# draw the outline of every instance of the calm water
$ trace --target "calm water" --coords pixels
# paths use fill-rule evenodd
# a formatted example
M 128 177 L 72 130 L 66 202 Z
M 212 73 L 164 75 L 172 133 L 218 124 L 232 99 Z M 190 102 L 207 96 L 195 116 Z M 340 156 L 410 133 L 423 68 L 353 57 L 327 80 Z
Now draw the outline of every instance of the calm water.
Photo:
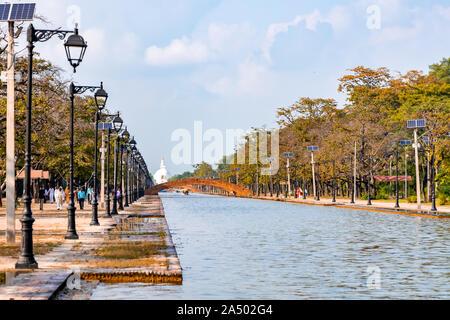
M 420 298 L 450 299 L 450 220 L 438 220 L 397 215 L 253 200 L 226 198 L 200 195 L 182 196 L 163 193 L 162 197 L 167 217 L 184 271 L 184 282 L 182 286 L 132 284 L 118 285 L 100 285 L 91 299 L 220 299 L 416 299 Z M 381 289 L 367 289 L 368 267 L 380 267 Z

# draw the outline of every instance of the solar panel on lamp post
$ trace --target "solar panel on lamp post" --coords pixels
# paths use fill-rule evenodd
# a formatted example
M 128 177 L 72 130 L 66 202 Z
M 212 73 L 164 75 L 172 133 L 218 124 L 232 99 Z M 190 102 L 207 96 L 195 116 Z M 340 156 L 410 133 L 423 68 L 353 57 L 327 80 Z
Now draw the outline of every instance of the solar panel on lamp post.
M 399 201 L 399 143 L 394 143 L 391 145 L 395 146 L 396 164 L 396 175 L 395 190 L 395 194 L 396 200 L 395 207 L 396 209 L 400 208 Z
M 312 170 L 313 189 L 313 191 L 314 197 L 316 201 L 319 201 L 321 199 L 318 197 L 318 193 L 316 188 L 315 169 L 314 152 L 318 151 L 320 149 L 316 146 L 312 146 L 307 148 L 308 152 L 312 153 L 311 154 L 312 162 L 311 160 Z
M 23 198 L 24 206 L 23 216 L 21 220 L 22 226 L 22 237 L 21 254 L 15 266 L 18 269 L 37 269 L 38 265 L 34 257 L 33 246 L 33 224 L 35 220 L 32 216 L 31 204 L 32 200 L 31 189 L 31 163 L 32 159 L 31 140 L 32 108 L 33 76 L 33 52 L 36 42 L 46 42 L 56 35 L 62 40 L 69 34 L 74 33 L 78 34 L 77 28 L 73 31 L 35 29 L 32 23 L 27 29 L 28 69 L 27 102 L 26 123 L 26 134 L 25 171 L 25 175 L 24 188 L 25 194 Z M 88 44 L 84 43 L 82 54 L 78 57 L 77 64 L 72 66 L 76 68 L 82 60 Z M 65 43 L 65 47 L 71 54 L 74 43 L 72 42 Z M 82 45 L 79 41 L 76 45 Z M 15 14 L 19 14 L 19 9 Z
M 16 145 L 15 96 L 15 81 L 21 81 L 16 78 L 22 74 L 16 73 L 15 62 L 16 55 L 15 50 L 15 40 L 23 29 L 21 25 L 15 32 L 15 22 L 33 21 L 36 3 L 5 3 L 0 5 L 0 22 L 7 22 L 7 27 L 5 30 L 7 46 L 4 48 L 7 58 L 5 58 L 6 62 L 5 80 L 7 89 L 6 96 L 6 164 L 6 231 L 6 243 L 13 245 L 16 241 L 16 178 L 16 164 L 17 160 L 15 155 Z
M 422 119 L 423 120 L 411 120 L 407 121 L 407 128 L 409 129 L 413 129 L 414 131 L 414 140 L 415 146 L 414 144 L 415 154 L 416 176 L 416 188 L 417 202 L 417 206 L 418 210 L 421 210 L 421 199 L 420 180 L 419 159 L 419 150 L 418 133 L 418 129 L 427 127 L 426 126 L 426 121 Z

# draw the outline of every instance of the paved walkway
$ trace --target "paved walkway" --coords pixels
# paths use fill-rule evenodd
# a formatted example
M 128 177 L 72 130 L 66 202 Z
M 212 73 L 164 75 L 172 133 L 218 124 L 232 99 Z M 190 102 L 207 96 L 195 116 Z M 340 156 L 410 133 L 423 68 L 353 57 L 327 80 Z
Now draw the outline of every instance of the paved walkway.
M 0 283 L 0 300 L 46 300 L 56 298 L 55 293 L 66 287 L 66 280 L 74 273 L 82 280 L 86 280 L 94 283 L 99 281 L 108 282 L 161 282 L 182 283 L 182 270 L 165 216 L 161 200 L 158 196 L 143 198 L 112 219 L 103 218 L 105 212 L 99 212 L 100 227 L 90 227 L 91 214 L 89 205 L 84 211 L 77 211 L 77 230 L 80 240 L 64 240 L 67 226 L 67 211 L 56 211 L 53 205 L 47 204 L 42 212 L 37 205 L 33 204 L 33 214 L 36 220 L 34 227 L 34 238 L 35 244 L 56 243 L 56 247 L 45 255 L 35 257 L 39 265 L 39 269 L 32 272 L 18 272 L 14 268 L 17 257 L 0 257 L 0 278 L 4 278 L 5 284 Z M 147 251 L 146 256 L 139 256 L 127 259 L 106 258 L 98 255 L 99 250 L 124 244 L 132 247 L 143 242 Z M 0 230 L 5 231 L 5 216 L 0 210 Z M 17 230 L 20 230 L 20 217 L 21 209 L 17 209 Z M 4 244 L 4 234 L 0 236 L 0 246 Z M 154 250 L 153 244 L 160 246 L 162 250 Z M 17 235 L 18 243 L 20 240 L 20 231 Z M 87 299 L 90 294 L 84 295 Z M 89 286 L 94 289 L 95 285 Z

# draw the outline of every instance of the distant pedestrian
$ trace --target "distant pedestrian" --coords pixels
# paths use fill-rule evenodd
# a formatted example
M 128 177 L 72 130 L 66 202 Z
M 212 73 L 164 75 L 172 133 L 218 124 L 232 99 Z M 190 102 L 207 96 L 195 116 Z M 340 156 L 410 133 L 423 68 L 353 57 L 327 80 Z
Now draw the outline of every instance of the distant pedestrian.
M 60 187 L 56 189 L 55 194 L 55 198 L 57 206 L 57 210 L 59 211 L 63 209 L 63 203 L 65 199 L 65 194 L 62 188 L 63 187 Z
M 4 206 L 2 204 L 2 198 L 3 196 L 1 184 L 0 185 L 0 207 Z
M 49 201 L 49 191 L 46 187 L 45 189 L 44 198 L 44 205 L 47 201 L 48 199 Z
M 52 186 L 49 191 L 49 200 L 50 204 L 53 204 L 55 201 L 55 190 Z
M 86 197 L 86 191 L 85 193 L 84 188 L 82 188 L 77 194 L 77 198 L 80 206 L 80 210 L 84 210 L 84 204 Z
M 40 211 L 42 211 L 44 206 L 45 198 L 45 191 L 43 187 L 41 186 L 38 194 L 39 198 L 40 207 Z
M 70 199 L 69 196 L 69 189 L 67 186 L 64 192 L 65 194 L 65 200 L 68 204 Z
M 88 187 L 87 192 L 88 203 L 91 204 L 92 204 L 93 201 L 92 196 L 93 191 L 91 187 Z

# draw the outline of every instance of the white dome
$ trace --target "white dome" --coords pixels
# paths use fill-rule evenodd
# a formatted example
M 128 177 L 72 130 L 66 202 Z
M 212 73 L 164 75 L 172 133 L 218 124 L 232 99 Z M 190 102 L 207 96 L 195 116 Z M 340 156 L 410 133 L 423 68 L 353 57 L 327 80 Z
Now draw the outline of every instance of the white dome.
M 168 180 L 170 177 L 164 162 L 164 157 L 161 162 L 161 165 L 159 170 L 154 174 L 154 178 L 156 182 L 156 184 L 162 184 L 168 182 Z

